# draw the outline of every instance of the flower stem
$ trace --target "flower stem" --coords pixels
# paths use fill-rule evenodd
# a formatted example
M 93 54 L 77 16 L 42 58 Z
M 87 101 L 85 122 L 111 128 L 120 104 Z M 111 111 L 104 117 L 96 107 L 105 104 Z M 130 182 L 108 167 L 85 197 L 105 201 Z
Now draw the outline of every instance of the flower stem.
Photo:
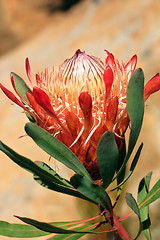
M 113 230 L 117 232 L 117 233 L 121 238 L 123 240 L 133 240 L 132 238 L 127 231 L 126 231 L 121 222 L 121 219 L 120 219 L 116 216 L 114 212 L 113 212 L 112 217 L 110 213 L 108 213 L 110 212 L 100 206 L 100 210 L 102 215 L 105 217 L 106 221 L 106 222 L 110 223 L 110 224 L 113 228 Z
M 131 236 L 130 236 L 121 223 L 114 213 L 113 214 L 113 225 L 117 230 L 118 235 L 120 236 L 122 240 L 132 240 Z

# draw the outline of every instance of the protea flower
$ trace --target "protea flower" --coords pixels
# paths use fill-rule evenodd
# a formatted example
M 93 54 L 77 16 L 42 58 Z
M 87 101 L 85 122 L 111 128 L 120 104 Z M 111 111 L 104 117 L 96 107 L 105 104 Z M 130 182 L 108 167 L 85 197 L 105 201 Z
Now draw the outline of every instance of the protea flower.
M 19 99 L 1 84 L 0 87 L 9 98 L 15 103 L 24 109 L 30 119 L 43 128 L 63 143 L 74 152 L 86 168 L 94 180 L 98 180 L 101 178 L 98 167 L 96 150 L 100 139 L 105 132 L 110 131 L 114 133 L 119 151 L 121 151 L 124 135 L 129 123 L 129 117 L 127 113 L 127 109 L 126 96 L 128 83 L 135 70 L 137 61 L 136 55 L 133 56 L 130 61 L 126 64 L 115 59 L 113 55 L 106 50 L 107 56 L 105 63 L 96 57 L 90 56 L 83 52 L 77 50 L 73 57 L 64 61 L 57 74 L 54 70 L 49 74 L 47 70 L 46 71 L 36 75 L 36 86 L 34 86 L 31 76 L 29 61 L 26 58 L 26 67 L 27 75 L 31 84 L 31 88 L 27 86 L 22 79 L 23 93 L 15 80 L 18 76 L 12 73 L 11 80 L 13 87 Z M 144 98 L 145 100 L 153 93 L 160 89 L 160 77 L 157 73 L 146 85 L 144 91 Z

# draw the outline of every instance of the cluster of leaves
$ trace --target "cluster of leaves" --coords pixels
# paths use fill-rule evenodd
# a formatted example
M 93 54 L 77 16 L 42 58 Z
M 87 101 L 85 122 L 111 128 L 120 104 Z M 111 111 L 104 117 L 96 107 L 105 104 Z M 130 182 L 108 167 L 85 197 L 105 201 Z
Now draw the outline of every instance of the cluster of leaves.
M 138 138 L 141 128 L 143 119 L 144 109 L 143 88 L 144 90 L 144 78 L 142 70 L 138 68 L 135 72 L 128 85 L 127 100 L 128 113 L 131 121 L 131 127 L 128 147 L 126 152 L 125 140 L 121 153 L 119 154 L 115 140 L 114 134 L 110 132 L 105 133 L 99 143 L 97 151 L 97 157 L 99 169 L 103 180 L 103 186 L 95 184 L 79 159 L 64 145 L 50 134 L 33 123 L 26 123 L 25 130 L 27 135 L 31 137 L 38 146 L 50 155 L 74 171 L 75 173 L 70 180 L 65 179 L 60 176 L 49 166 L 42 162 L 34 162 L 20 155 L 0 141 L 0 150 L 4 152 L 9 158 L 21 167 L 33 174 L 34 180 L 44 187 L 54 191 L 80 198 L 87 201 L 108 212 L 111 219 L 113 215 L 113 205 L 109 196 L 106 190 L 115 179 L 116 185 L 115 189 L 110 189 L 109 193 L 116 190 L 117 194 L 117 200 L 121 193 L 122 185 L 129 179 L 133 172 L 138 161 L 143 145 L 140 145 L 132 161 L 129 171 L 125 173 L 127 163 L 132 153 Z M 58 234 L 48 239 L 70 239 L 74 240 L 78 239 L 86 234 L 93 234 L 110 231 L 111 229 L 111 222 L 107 222 L 103 216 L 103 210 L 102 213 L 92 218 L 78 221 L 66 222 L 59 222 L 47 223 L 27 218 L 16 216 L 26 224 L 12 224 L 2 221 L 0 223 L 0 235 L 23 238 L 44 236 L 54 233 Z M 148 205 L 160 197 L 160 179 L 149 192 L 149 186 L 151 177 L 151 173 L 142 179 L 139 185 L 137 202 L 130 193 L 126 193 L 126 202 L 132 211 L 128 216 L 132 215 L 133 213 L 137 214 L 139 221 L 139 230 L 135 239 L 139 236 L 143 229 L 146 239 L 151 239 L 150 228 L 150 220 L 149 216 Z M 24 82 L 20 77 L 12 73 L 20 95 L 24 95 L 27 90 Z M 102 231 L 100 227 L 105 223 L 106 229 Z M 93 219 L 97 221 L 92 222 Z

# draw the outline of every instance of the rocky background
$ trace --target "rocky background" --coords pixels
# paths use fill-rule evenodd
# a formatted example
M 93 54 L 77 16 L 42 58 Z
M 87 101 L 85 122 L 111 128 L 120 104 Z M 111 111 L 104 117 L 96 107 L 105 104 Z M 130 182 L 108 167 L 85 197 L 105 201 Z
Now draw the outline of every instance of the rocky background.
M 143 68 L 146 78 L 146 82 L 160 70 L 160 4 L 159 0 L 87 0 L 80 1 L 68 0 L 38 0 L 0 0 L 0 81 L 11 89 L 10 78 L 10 72 L 13 71 L 19 75 L 26 79 L 24 64 L 25 58 L 29 57 L 32 69 L 32 75 L 46 67 L 57 66 L 67 58 L 71 57 L 78 48 L 98 57 L 104 60 L 105 56 L 104 48 L 113 53 L 118 58 L 126 62 L 136 53 L 138 56 L 138 66 Z M 12 215 L 26 216 L 44 221 L 74 220 L 81 217 L 86 210 L 86 205 L 70 197 L 48 191 L 34 182 L 31 175 L 13 163 L 2 153 L 0 153 L 0 219 L 12 222 L 19 222 Z M 127 191 L 132 193 L 136 197 L 137 186 L 142 177 L 146 175 L 148 172 L 153 171 L 151 186 L 159 179 L 160 171 L 160 92 L 151 97 L 147 102 L 143 127 L 140 137 L 139 142 L 144 142 L 144 147 L 142 152 L 141 159 L 132 177 L 126 187 Z M 48 163 L 48 156 L 43 153 L 28 137 L 18 138 L 24 134 L 24 124 L 28 121 L 19 107 L 13 106 L 9 100 L 0 91 L 0 139 L 21 154 L 35 160 L 44 160 Z M 160 202 L 156 201 L 150 208 L 152 223 L 152 234 L 154 240 L 159 240 L 160 212 L 159 214 Z M 50 164 L 66 177 L 70 175 L 66 169 L 57 162 L 52 160 Z M 131 230 L 134 230 L 134 218 L 132 224 L 127 227 Z M 128 212 L 129 208 L 123 207 L 124 214 Z M 80 211 L 79 205 L 85 205 Z M 8 240 L 7 236 L 1 239 Z

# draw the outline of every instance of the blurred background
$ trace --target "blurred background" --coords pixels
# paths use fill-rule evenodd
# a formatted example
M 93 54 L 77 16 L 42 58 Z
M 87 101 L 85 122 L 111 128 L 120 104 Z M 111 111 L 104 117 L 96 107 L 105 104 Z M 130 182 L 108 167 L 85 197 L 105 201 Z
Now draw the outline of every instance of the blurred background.
M 24 66 L 25 58 L 29 57 L 32 70 L 32 76 L 47 67 L 51 69 L 53 65 L 57 66 L 63 62 L 66 58 L 70 58 L 77 49 L 85 50 L 88 54 L 96 56 L 104 60 L 105 56 L 104 48 L 113 53 L 115 57 L 126 62 L 136 53 L 138 57 L 138 66 L 144 70 L 146 82 L 160 70 L 160 0 L 154 0 L 54 0 L 0 0 L 0 82 L 11 90 L 10 75 L 11 70 L 27 80 Z M 83 203 L 71 197 L 67 197 L 61 194 L 55 193 L 43 188 L 33 181 L 32 176 L 9 160 L 4 154 L 0 152 L 0 219 L 12 222 L 20 222 L 12 216 L 15 215 L 24 216 L 45 221 L 52 221 L 75 220 L 87 215 L 87 206 Z M 131 192 L 136 199 L 138 183 L 149 171 L 153 171 L 151 188 L 159 178 L 160 174 L 160 93 L 157 93 L 148 100 L 146 104 L 144 123 L 138 143 L 144 142 L 144 146 L 140 160 L 133 175 L 128 183 L 125 187 L 127 192 Z M 13 106 L 6 96 L 0 90 L 0 139 L 9 146 L 21 154 L 33 160 L 42 160 L 48 162 L 48 156 L 43 153 L 28 137 L 18 138 L 24 134 L 24 125 L 27 120 L 21 109 L 15 105 Z M 154 240 L 158 240 L 160 235 L 160 202 L 156 201 L 150 208 L 150 213 L 152 221 L 152 234 Z M 69 178 L 70 173 L 56 161 L 52 160 L 49 165 L 56 168 L 59 174 Z M 127 226 L 130 232 L 134 230 L 135 219 L 131 218 L 131 223 Z M 121 209 L 120 215 L 128 213 L 129 209 L 124 205 Z M 1 237 L 1 239 L 7 240 L 7 237 Z M 144 239 L 143 236 L 138 239 Z

